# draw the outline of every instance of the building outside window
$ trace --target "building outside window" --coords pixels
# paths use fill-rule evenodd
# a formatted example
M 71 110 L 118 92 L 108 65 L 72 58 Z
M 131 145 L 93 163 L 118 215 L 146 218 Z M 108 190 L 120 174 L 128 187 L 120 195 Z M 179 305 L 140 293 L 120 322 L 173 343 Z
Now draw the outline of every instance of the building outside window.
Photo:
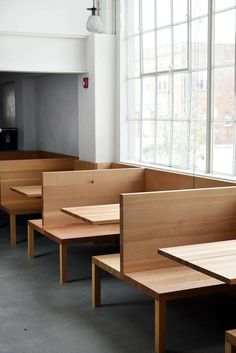
M 235 100 L 235 33 L 236 29 L 235 14 L 235 0 L 131 0 L 122 2 L 123 43 L 121 53 L 125 63 L 123 67 L 125 74 L 125 89 L 120 90 L 126 95 L 127 110 L 125 109 L 122 118 L 122 131 L 121 142 L 126 146 L 122 153 L 121 158 L 125 160 L 175 168 L 197 172 L 221 174 L 232 176 L 236 176 L 235 156 L 236 147 Z

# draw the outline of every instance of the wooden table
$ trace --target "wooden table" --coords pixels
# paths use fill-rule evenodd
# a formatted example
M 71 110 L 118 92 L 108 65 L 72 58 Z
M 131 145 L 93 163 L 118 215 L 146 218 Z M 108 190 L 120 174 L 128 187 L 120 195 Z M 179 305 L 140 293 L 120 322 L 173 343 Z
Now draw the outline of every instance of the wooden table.
M 224 241 L 200 244 L 199 244 L 158 249 L 158 253 L 162 255 L 194 269 L 224 282 L 231 285 L 236 284 L 236 240 L 230 240 L 228 241 Z
M 79 207 L 62 208 L 61 211 L 69 215 L 89 223 L 92 224 L 110 224 L 119 223 L 120 221 L 120 205 L 118 204 L 106 204 L 104 205 L 83 206 Z
M 41 198 L 42 196 L 42 186 L 40 185 L 35 185 L 33 186 L 21 186 L 11 187 L 11 190 L 16 192 L 27 197 L 28 198 Z

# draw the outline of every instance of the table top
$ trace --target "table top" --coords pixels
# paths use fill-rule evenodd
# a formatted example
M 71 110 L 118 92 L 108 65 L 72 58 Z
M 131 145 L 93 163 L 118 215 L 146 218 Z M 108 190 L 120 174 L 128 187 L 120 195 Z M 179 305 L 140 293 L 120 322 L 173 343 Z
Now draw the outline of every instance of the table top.
M 200 244 L 181 246 L 166 248 L 158 249 L 158 253 L 162 255 L 194 269 L 224 282 L 231 285 L 236 284 L 236 240 L 227 240 L 229 241 L 224 241 Z
M 40 185 L 36 185 L 32 186 L 17 186 L 11 187 L 11 190 L 21 194 L 29 198 L 41 198 L 42 196 L 42 186 Z
M 92 224 L 110 224 L 119 223 L 120 221 L 120 205 L 118 204 L 107 204 L 103 205 L 98 205 L 86 206 L 76 207 L 62 208 L 61 211 L 69 215 L 89 223 Z

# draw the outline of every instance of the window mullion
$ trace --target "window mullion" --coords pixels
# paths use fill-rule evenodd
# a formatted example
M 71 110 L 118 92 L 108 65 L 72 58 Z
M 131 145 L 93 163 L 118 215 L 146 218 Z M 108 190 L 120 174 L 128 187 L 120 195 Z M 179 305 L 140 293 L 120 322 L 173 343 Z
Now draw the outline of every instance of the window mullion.
M 141 78 L 143 71 L 143 38 L 142 34 L 141 34 L 143 30 L 142 15 L 142 1 L 144 0 L 139 0 L 139 12 L 140 16 L 139 20 L 140 32 L 139 37 L 140 41 L 140 86 L 140 96 L 141 94 L 140 101 L 140 143 L 139 160 L 142 161 L 142 132 L 143 126 L 142 128 L 143 114 L 143 79 Z
M 213 67 L 212 69 L 212 64 L 213 36 L 213 0 L 209 0 L 208 5 L 208 44 L 207 63 L 208 61 L 207 80 L 208 84 L 207 91 L 207 113 L 206 136 L 206 173 L 210 173 L 212 168 L 211 169 L 212 161 L 212 110 L 213 112 L 212 103 L 212 90 L 213 86 L 212 73 Z
M 234 60 L 234 118 L 232 124 L 233 122 L 234 130 L 234 134 L 233 145 L 234 143 L 233 150 L 233 176 L 236 176 L 236 8 L 235 10 L 235 43 Z

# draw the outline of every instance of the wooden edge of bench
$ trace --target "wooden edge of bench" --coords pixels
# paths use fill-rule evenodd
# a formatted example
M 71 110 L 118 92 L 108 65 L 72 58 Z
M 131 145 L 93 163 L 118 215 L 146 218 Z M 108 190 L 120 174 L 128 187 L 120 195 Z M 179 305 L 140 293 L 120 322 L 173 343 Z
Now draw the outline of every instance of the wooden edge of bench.
M 228 342 L 234 346 L 236 346 L 236 329 L 232 329 L 234 330 L 229 330 L 225 331 L 225 341 Z
M 28 220 L 28 226 L 32 228 L 40 233 L 44 235 L 44 230 L 42 226 L 35 224 L 35 221 L 39 221 L 41 220 L 42 222 L 42 219 L 39 219 L 35 220 Z
M 119 279 L 123 279 L 122 273 L 113 267 L 108 265 L 100 260 L 99 257 L 95 256 L 92 257 L 92 262 L 98 267 L 114 276 Z
M 94 264 L 103 270 L 126 282 L 134 287 L 138 289 L 145 294 L 149 296 L 155 300 L 163 301 L 179 299 L 201 295 L 207 294 L 214 293 L 218 291 L 220 292 L 224 290 L 224 289 L 229 286 L 223 283 L 200 288 L 192 288 L 179 291 L 175 291 L 166 293 L 158 293 L 134 279 L 127 274 L 122 273 L 118 271 L 113 267 L 102 261 L 102 256 L 98 257 L 94 256 L 92 260 Z
M 44 229 L 44 233 L 43 235 L 47 236 L 49 238 L 59 244 L 64 244 L 62 245 L 70 244 L 74 244 L 87 242 L 100 241 L 104 241 L 108 240 L 110 241 L 119 237 L 119 234 L 114 234 L 108 235 L 110 234 L 102 235 L 98 235 L 94 236 L 92 235 L 81 237 L 76 238 L 74 237 L 72 238 L 62 239 L 58 237 L 49 230 L 51 229 Z

